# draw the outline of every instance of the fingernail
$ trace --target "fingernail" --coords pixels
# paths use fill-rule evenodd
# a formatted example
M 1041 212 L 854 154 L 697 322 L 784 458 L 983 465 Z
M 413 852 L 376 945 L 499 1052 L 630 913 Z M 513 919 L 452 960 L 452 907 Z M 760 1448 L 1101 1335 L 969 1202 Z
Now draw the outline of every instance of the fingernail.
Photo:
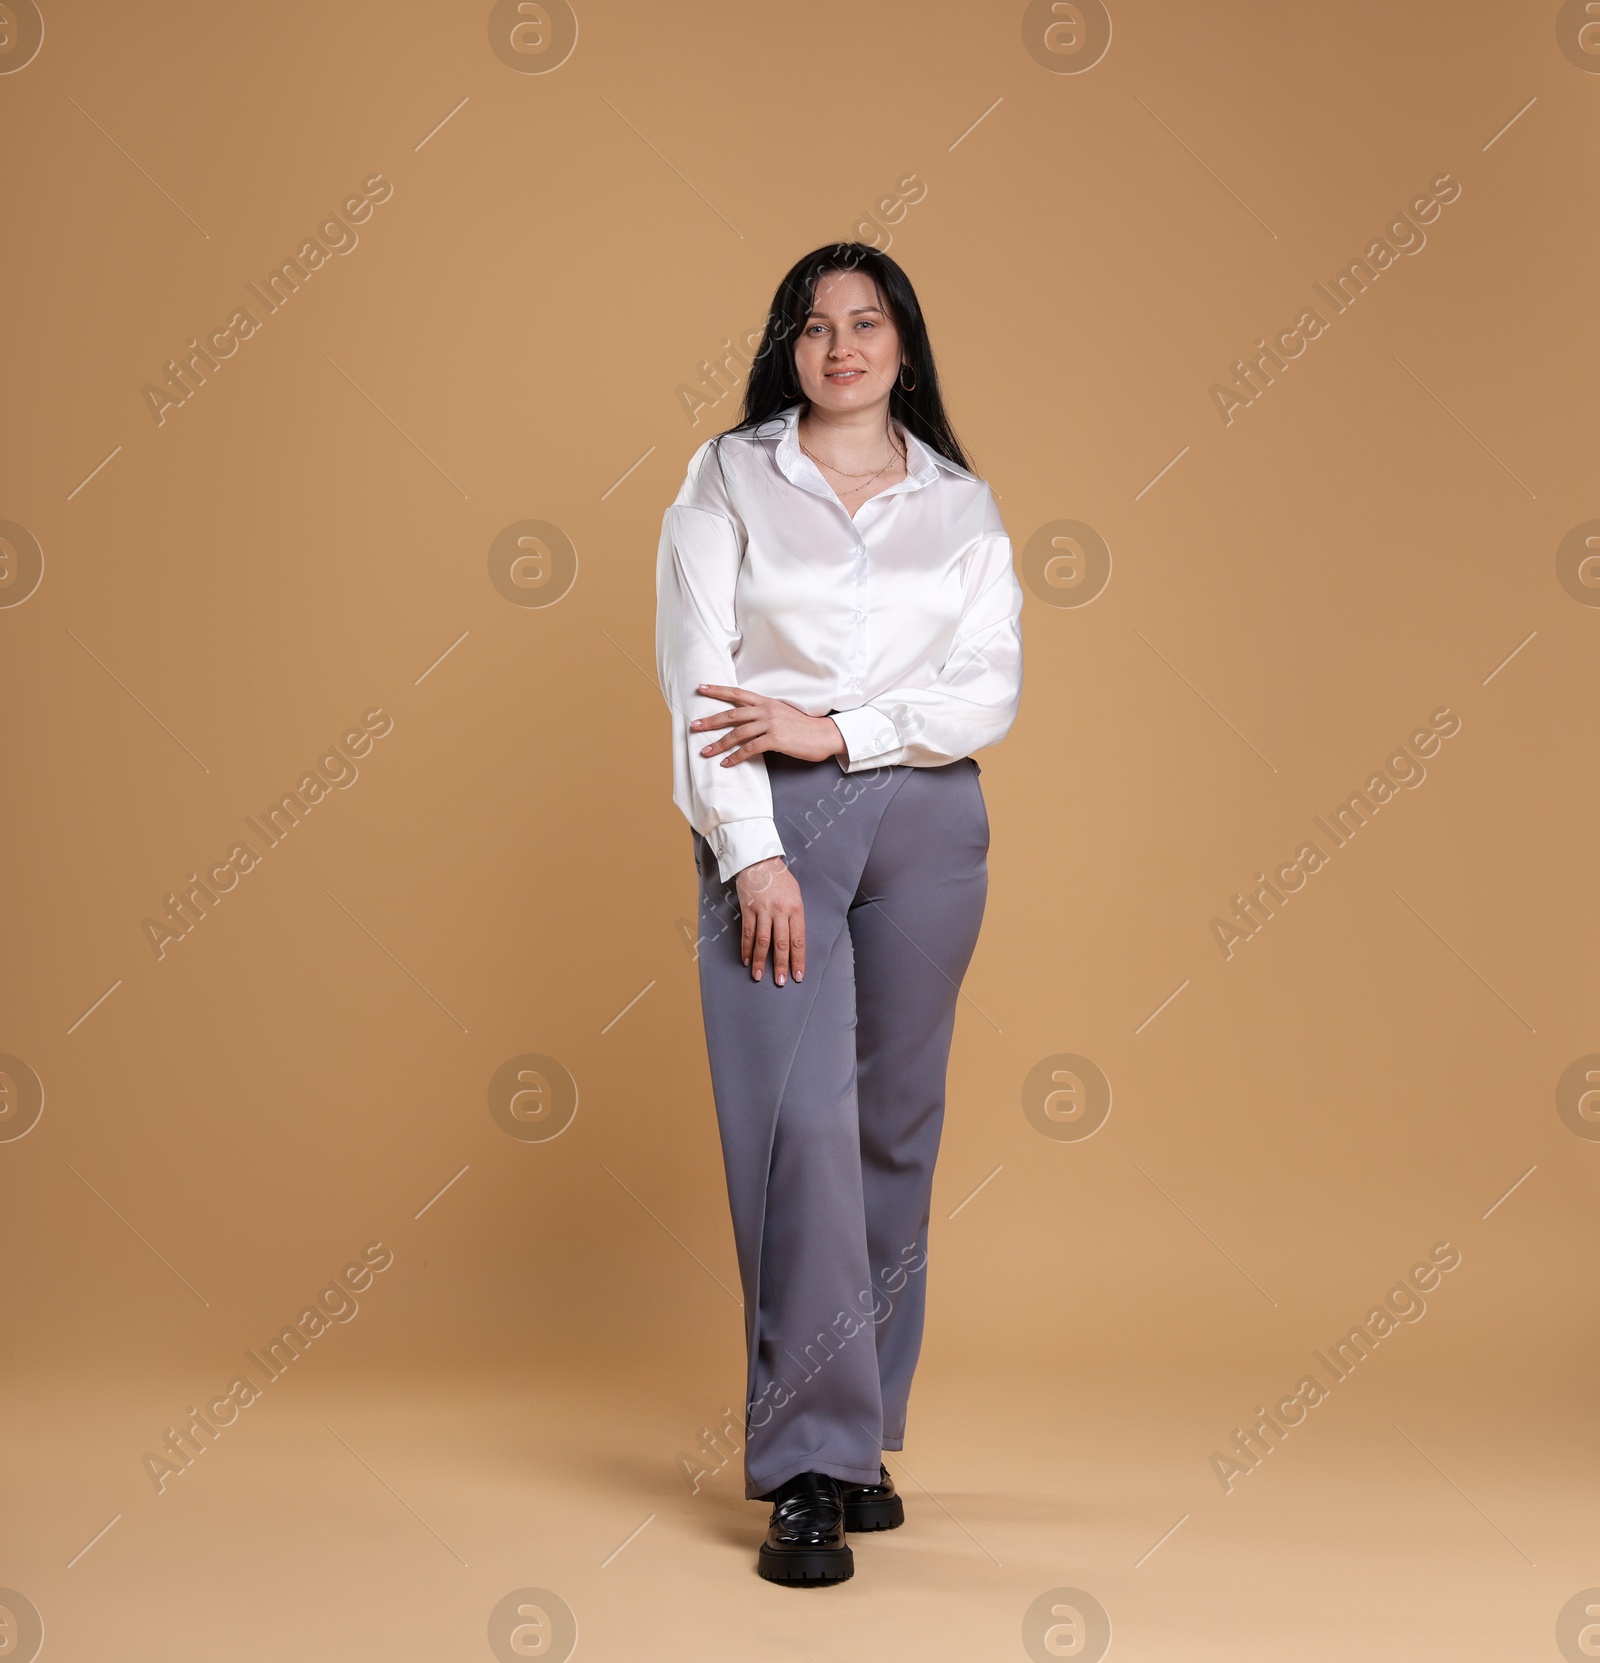
M 776 977 L 776 985 L 783 986 L 785 982 L 785 976 L 780 972 Z
M 803 980 L 803 972 L 796 971 L 794 980 L 798 981 Z

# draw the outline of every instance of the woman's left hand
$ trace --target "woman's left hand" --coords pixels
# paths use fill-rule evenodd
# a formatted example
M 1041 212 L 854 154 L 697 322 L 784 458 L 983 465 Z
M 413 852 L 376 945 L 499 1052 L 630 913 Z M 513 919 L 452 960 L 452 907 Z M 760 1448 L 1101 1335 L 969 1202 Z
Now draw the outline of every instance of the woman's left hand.
M 702 748 L 702 755 L 713 756 L 728 751 L 720 766 L 727 767 L 770 750 L 810 762 L 847 753 L 841 729 L 828 717 L 808 716 L 791 703 L 732 686 L 701 684 L 696 691 L 730 704 L 730 710 L 690 722 L 693 732 L 726 726 L 733 731 Z

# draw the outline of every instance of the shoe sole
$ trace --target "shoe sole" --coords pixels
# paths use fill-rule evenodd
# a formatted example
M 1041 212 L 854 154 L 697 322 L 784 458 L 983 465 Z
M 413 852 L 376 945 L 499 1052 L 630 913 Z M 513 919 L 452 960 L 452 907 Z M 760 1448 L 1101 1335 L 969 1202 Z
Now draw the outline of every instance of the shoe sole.
M 853 1576 L 853 1556 L 849 1548 L 800 1551 L 775 1550 L 763 1542 L 758 1557 L 758 1572 L 764 1579 L 783 1584 L 817 1585 L 847 1580 Z
M 904 1510 L 902 1497 L 896 1495 L 865 1502 L 845 1503 L 845 1525 L 848 1532 L 861 1533 L 899 1528 L 904 1522 Z

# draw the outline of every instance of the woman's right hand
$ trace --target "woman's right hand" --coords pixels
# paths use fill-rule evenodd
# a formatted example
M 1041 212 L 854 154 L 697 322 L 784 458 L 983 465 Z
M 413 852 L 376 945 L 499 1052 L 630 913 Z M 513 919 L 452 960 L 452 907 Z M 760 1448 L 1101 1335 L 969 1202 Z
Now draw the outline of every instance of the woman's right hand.
M 734 874 L 742 921 L 741 960 L 751 968 L 752 979 L 760 981 L 770 945 L 772 951 L 774 979 L 782 987 L 791 971 L 796 981 L 803 980 L 805 961 L 805 928 L 803 904 L 800 887 L 781 855 L 756 862 Z

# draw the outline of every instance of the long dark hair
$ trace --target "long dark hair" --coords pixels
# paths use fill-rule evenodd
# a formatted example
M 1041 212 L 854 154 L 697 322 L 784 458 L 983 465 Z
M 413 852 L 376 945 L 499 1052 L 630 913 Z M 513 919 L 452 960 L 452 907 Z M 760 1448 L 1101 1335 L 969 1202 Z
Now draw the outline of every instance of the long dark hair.
M 823 274 L 861 270 L 872 279 L 899 332 L 903 360 L 909 360 L 915 386 L 907 392 L 897 373 L 890 399 L 890 415 L 924 443 L 970 474 L 975 472 L 953 430 L 943 405 L 936 367 L 923 314 L 911 282 L 899 264 L 884 253 L 860 242 L 840 242 L 818 248 L 797 261 L 779 282 L 747 380 L 740 422 L 715 437 L 720 466 L 720 439 L 756 429 L 798 401 L 806 404 L 794 363 L 794 345 L 815 302 L 816 283 Z

